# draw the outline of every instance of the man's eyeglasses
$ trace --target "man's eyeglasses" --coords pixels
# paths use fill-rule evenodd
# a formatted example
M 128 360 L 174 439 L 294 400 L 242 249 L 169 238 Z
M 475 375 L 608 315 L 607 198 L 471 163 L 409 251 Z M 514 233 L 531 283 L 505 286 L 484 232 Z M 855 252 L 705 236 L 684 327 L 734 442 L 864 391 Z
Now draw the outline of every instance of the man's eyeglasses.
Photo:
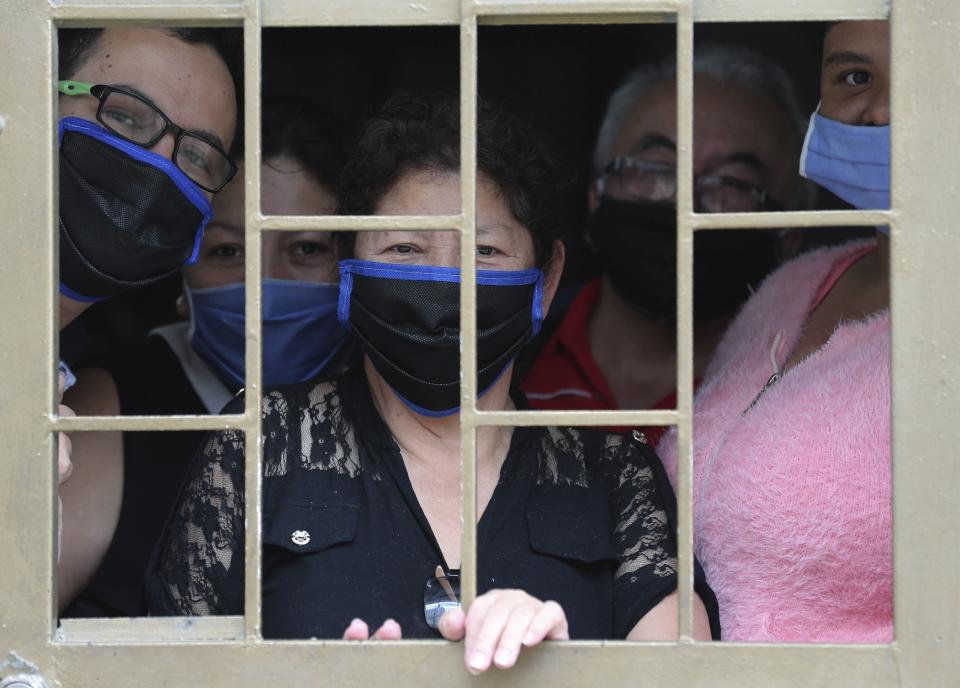
M 203 134 L 187 131 L 173 122 L 159 109 L 143 97 L 122 88 L 105 85 L 95 85 L 72 81 L 58 81 L 59 93 L 70 96 L 91 95 L 100 100 L 96 118 L 105 128 L 127 141 L 148 149 L 154 146 L 168 132 L 174 132 L 176 139 L 172 162 L 201 188 L 214 193 L 223 188 L 237 172 L 237 167 L 222 148 Z
M 445 613 L 461 607 L 460 594 L 460 576 L 452 572 L 445 576 L 441 566 L 437 566 L 434 577 L 427 580 L 424 592 L 424 614 L 427 625 L 433 629 L 437 629 L 441 618 Z
M 631 156 L 618 156 L 608 164 L 598 181 L 598 190 L 624 200 L 643 201 L 669 201 L 675 199 L 677 188 L 676 167 L 667 163 L 638 159 Z M 735 177 L 722 175 L 705 175 L 694 178 L 694 197 L 697 210 L 710 213 L 772 211 L 781 210 L 781 206 L 772 198 L 767 190 L 744 180 Z

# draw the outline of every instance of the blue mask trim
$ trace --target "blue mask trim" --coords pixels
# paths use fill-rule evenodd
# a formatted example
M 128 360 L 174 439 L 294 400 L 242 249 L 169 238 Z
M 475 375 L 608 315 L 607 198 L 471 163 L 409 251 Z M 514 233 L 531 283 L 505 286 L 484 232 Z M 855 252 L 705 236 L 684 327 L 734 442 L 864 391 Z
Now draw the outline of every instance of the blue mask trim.
M 802 149 L 799 169 L 802 176 L 829 190 L 843 200 L 859 209 L 886 209 L 890 207 L 890 127 L 849 125 L 823 116 L 816 111 L 811 118 Z
M 427 281 L 461 283 L 460 268 L 422 265 L 403 265 L 355 259 L 346 259 L 338 262 L 341 280 L 338 307 L 338 318 L 343 326 L 349 328 L 349 310 L 353 281 L 352 274 L 369 277 L 417 281 Z M 544 315 L 543 310 L 543 284 L 544 276 L 542 270 L 533 268 L 519 271 L 477 270 L 477 285 L 500 286 L 518 286 L 534 284 L 535 288 L 531 316 L 533 327 L 532 337 L 540 332 Z
M 80 294 L 71 289 L 61 281 L 59 284 L 59 292 L 72 300 L 87 303 L 92 303 L 106 300 L 108 297 L 92 297 Z
M 116 136 L 104 128 L 88 120 L 74 117 L 65 117 L 60 120 L 58 127 L 58 142 L 62 142 L 64 131 L 70 131 L 89 136 L 125 153 L 135 160 L 146 163 L 163 171 L 202 215 L 203 219 L 195 235 L 193 250 L 185 265 L 194 265 L 199 258 L 200 246 L 205 228 L 214 215 L 212 205 L 203 192 L 192 180 L 169 159 Z

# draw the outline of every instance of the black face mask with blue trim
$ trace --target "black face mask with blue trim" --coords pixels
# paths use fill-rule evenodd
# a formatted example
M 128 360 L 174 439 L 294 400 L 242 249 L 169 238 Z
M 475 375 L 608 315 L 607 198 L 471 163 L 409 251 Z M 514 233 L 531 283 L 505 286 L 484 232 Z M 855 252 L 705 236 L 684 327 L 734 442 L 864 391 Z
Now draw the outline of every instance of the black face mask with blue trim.
M 199 187 L 168 159 L 122 139 L 94 123 L 83 119 L 68 117 L 60 120 L 60 292 L 74 300 L 96 301 L 155 282 L 196 261 L 204 228 L 213 215 L 210 203 Z
M 404 402 L 418 414 L 437 417 L 450 415 L 459 411 L 460 397 L 459 353 L 460 349 L 460 270 L 456 268 L 416 265 L 401 265 L 360 260 L 344 260 L 339 263 L 341 280 L 338 313 L 340 322 L 351 329 L 378 372 Z M 543 319 L 543 273 L 538 268 L 520 271 L 477 271 L 477 387 L 481 396 L 493 386 L 526 343 L 538 333 Z

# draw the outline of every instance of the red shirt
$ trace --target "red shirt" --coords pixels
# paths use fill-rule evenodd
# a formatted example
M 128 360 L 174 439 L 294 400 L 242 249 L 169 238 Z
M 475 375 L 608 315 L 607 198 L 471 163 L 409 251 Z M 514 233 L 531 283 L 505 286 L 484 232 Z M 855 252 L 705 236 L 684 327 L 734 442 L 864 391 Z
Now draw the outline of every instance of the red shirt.
M 596 306 L 600 294 L 601 278 L 597 278 L 584 286 L 575 298 L 564 316 L 559 328 L 543 348 L 521 385 L 531 408 L 551 410 L 618 410 L 619 407 L 607 382 L 590 351 L 588 329 L 589 319 Z M 656 446 L 666 427 L 640 427 L 652 446 Z M 676 408 L 675 390 L 649 408 L 658 410 Z M 630 428 L 615 428 L 622 431 Z

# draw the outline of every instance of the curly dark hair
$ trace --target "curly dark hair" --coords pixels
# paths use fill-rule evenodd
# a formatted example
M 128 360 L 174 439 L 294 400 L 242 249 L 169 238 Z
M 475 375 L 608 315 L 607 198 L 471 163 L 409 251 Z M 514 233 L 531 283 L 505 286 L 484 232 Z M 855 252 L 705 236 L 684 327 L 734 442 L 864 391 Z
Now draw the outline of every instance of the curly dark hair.
M 432 102 L 407 94 L 398 94 L 391 97 L 367 124 L 346 164 L 341 180 L 340 215 L 373 215 L 380 201 L 403 176 L 412 171 L 448 170 L 460 171 L 460 133 L 459 102 L 449 98 Z M 529 230 L 534 245 L 536 265 L 542 268 L 553 258 L 554 242 L 562 236 L 564 174 L 544 137 L 521 119 L 481 100 L 477 112 L 477 170 L 491 180 L 507 201 L 515 219 Z M 342 233 L 342 255 L 352 256 L 354 233 Z
M 331 193 L 338 197 L 340 177 L 345 163 L 351 133 L 340 119 L 302 100 L 287 97 L 264 100 L 261 118 L 261 160 L 265 162 L 281 156 L 288 156 L 297 162 Z M 231 154 L 235 160 L 242 160 L 244 152 L 243 139 L 242 134 L 236 138 Z

